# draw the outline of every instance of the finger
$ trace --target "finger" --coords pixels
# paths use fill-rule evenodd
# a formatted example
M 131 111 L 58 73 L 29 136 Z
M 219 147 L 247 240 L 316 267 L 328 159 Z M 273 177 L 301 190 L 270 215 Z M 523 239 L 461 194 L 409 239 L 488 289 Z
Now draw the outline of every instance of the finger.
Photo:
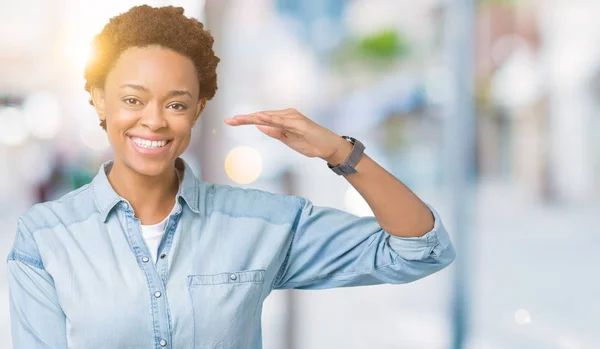
M 280 116 L 284 116 L 293 114 L 292 111 L 294 109 L 287 108 L 289 109 L 277 110 L 267 110 L 257 112 L 269 115 Z
M 269 126 L 273 126 L 272 125 L 264 121 L 260 120 L 255 116 L 251 115 L 236 115 L 236 116 L 229 118 L 229 117 L 224 119 L 224 121 L 228 124 L 232 126 L 236 126 L 253 124 Z
M 265 114 L 266 113 L 258 112 L 254 114 L 259 120 L 267 123 L 270 125 L 278 127 L 283 129 L 292 130 L 292 131 L 297 130 L 300 124 L 298 119 L 288 118 L 282 116 Z

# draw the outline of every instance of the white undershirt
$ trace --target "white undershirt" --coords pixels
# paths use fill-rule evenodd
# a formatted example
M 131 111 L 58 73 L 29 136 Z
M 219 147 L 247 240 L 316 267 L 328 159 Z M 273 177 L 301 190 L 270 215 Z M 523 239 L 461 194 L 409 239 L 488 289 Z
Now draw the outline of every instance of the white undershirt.
M 165 232 L 168 221 L 170 215 L 176 212 L 178 204 L 176 199 L 175 204 L 172 209 L 170 213 L 160 222 L 156 224 L 148 225 L 141 225 L 142 235 L 148 247 L 153 258 L 152 260 L 156 263 L 157 259 L 158 249 L 163 236 Z M 179 174 L 177 170 L 176 172 L 179 180 L 181 179 Z
M 141 225 L 142 235 L 148 247 L 153 258 L 152 260 L 156 262 L 157 260 L 158 249 L 166 228 L 168 221 L 169 216 L 174 213 L 177 209 L 177 202 L 169 214 L 160 222 L 156 224 L 150 225 Z

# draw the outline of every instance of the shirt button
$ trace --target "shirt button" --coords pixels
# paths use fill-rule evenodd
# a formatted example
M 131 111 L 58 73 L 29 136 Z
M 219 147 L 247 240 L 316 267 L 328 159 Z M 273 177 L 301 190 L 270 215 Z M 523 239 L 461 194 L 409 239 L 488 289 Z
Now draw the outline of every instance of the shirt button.
M 236 280 L 237 278 L 236 274 L 232 274 L 234 273 L 230 274 L 230 276 L 229 276 L 231 280 Z
M 149 258 L 147 257 L 143 257 L 142 260 L 144 263 L 148 262 L 149 260 Z
M 167 341 L 163 339 L 161 339 L 159 343 L 160 343 L 160 345 L 164 347 L 165 346 L 167 345 Z
M 161 296 L 161 292 L 160 291 L 156 291 L 158 292 L 154 292 L 156 293 L 154 294 L 156 298 L 159 298 Z

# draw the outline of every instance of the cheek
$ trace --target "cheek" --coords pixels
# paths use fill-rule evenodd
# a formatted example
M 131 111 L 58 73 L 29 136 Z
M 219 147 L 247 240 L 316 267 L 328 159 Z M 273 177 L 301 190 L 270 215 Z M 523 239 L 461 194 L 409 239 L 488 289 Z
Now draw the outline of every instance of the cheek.
M 173 122 L 169 125 L 175 136 L 177 140 L 177 147 L 179 151 L 183 151 L 189 144 L 191 139 L 191 121 L 187 120 L 178 120 Z
M 107 124 L 112 125 L 113 131 L 119 131 L 120 129 L 130 127 L 130 124 L 135 123 L 137 116 L 138 111 L 129 110 L 125 108 L 121 108 L 118 106 L 112 105 L 106 108 L 106 118 Z
M 135 118 L 131 111 L 123 109 L 113 104 L 106 106 L 105 110 L 107 130 L 107 134 L 110 142 L 114 147 L 121 147 L 122 139 L 121 134 L 130 127 L 129 125 Z
M 178 137 L 183 138 L 189 137 L 191 135 L 191 131 L 192 125 L 191 120 L 189 116 L 182 116 L 173 119 L 169 124 L 170 129 L 175 133 L 176 133 Z

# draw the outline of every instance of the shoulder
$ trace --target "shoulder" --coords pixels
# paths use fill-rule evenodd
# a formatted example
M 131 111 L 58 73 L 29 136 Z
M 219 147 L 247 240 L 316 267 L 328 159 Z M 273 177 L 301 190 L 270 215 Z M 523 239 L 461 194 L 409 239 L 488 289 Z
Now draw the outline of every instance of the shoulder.
M 35 204 L 28 209 L 18 217 L 16 234 L 12 248 L 7 260 L 17 259 L 41 268 L 42 265 L 36 240 L 36 234 L 42 234 L 46 230 L 54 228 L 59 225 L 67 225 L 84 220 L 97 211 L 90 185 L 87 184 L 64 195 L 58 199 Z
M 34 232 L 44 229 L 53 227 L 59 224 L 67 225 L 84 220 L 97 211 L 97 207 L 95 203 L 92 190 L 89 183 L 68 193 L 57 199 L 35 204 L 18 217 L 20 222 L 27 230 Z
M 289 223 L 291 218 L 292 222 L 298 213 L 304 205 L 305 199 L 296 195 L 291 195 L 281 194 L 259 189 L 251 188 L 245 188 L 221 184 L 209 184 L 206 189 L 206 193 L 207 206 L 209 215 L 217 213 L 237 217 L 260 218 L 270 221 L 272 223 Z

